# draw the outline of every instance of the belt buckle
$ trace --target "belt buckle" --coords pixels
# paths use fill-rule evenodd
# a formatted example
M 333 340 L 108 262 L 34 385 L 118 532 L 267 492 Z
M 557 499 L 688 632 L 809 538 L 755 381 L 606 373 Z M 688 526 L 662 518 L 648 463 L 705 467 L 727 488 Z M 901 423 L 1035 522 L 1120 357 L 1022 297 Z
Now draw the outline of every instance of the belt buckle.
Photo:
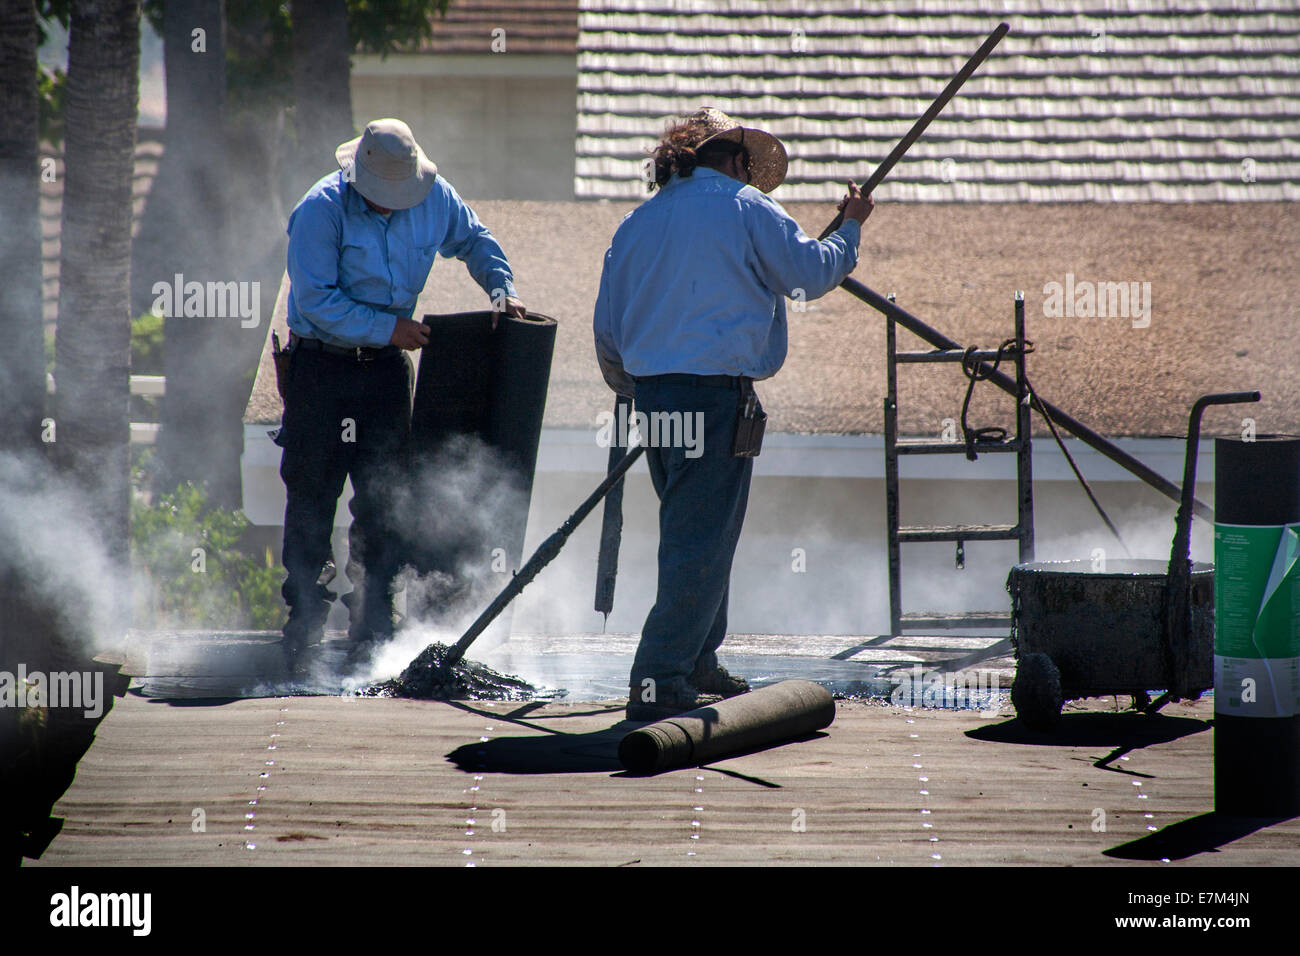
M 368 350 L 363 347 L 355 347 L 355 353 L 356 361 L 359 363 L 365 363 L 373 360 L 373 356 L 365 354 Z

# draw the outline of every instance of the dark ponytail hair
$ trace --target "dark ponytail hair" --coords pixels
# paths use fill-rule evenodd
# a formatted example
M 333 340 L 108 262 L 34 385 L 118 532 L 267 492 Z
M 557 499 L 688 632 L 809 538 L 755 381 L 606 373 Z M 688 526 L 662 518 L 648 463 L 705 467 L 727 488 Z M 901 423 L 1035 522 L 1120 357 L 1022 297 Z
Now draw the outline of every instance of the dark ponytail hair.
M 739 144 L 729 140 L 715 140 L 698 149 L 698 145 L 715 131 L 697 115 L 670 125 L 659 143 L 651 153 L 654 174 L 648 184 L 649 191 L 665 185 L 674 174 L 689 178 L 698 166 L 713 167 L 720 164 L 726 158 L 741 152 L 742 148 Z

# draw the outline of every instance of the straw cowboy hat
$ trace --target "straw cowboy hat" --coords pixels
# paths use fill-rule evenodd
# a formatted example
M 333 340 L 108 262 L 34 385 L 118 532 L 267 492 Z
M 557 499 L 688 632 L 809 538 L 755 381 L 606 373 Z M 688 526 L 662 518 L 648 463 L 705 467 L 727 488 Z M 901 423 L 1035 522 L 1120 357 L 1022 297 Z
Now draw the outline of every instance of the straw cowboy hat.
M 726 140 L 738 143 L 748 151 L 750 158 L 750 184 L 768 194 L 783 182 L 788 168 L 788 160 L 785 148 L 779 139 L 764 130 L 742 126 L 726 113 L 713 107 L 704 107 L 691 117 L 706 129 L 706 137 L 695 147 L 697 151 L 707 143 L 718 140 Z
M 362 135 L 338 146 L 335 155 L 336 160 L 361 195 L 380 207 L 391 209 L 406 209 L 417 205 L 423 201 L 435 182 L 437 167 L 422 151 L 407 124 L 397 119 L 385 118 L 369 122 Z

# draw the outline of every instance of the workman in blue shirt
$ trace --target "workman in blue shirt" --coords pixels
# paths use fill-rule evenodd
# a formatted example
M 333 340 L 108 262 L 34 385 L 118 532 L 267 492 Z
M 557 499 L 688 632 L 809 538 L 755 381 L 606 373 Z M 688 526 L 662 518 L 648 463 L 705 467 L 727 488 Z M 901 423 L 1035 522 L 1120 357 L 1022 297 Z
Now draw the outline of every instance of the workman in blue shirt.
M 606 381 L 620 395 L 632 398 L 650 433 L 643 436 L 652 482 L 660 500 L 657 596 L 644 627 L 630 675 L 629 720 L 657 720 L 748 689 L 747 683 L 719 666 L 716 653 L 726 634 L 729 578 L 747 503 L 756 440 L 754 423 L 764 418 L 751 382 L 776 374 L 788 352 L 785 299 L 813 300 L 835 288 L 855 268 L 861 227 L 874 205 L 852 182 L 840 206 L 844 223 L 822 242 L 808 237 L 780 205 L 766 195 L 783 181 L 787 167 L 785 147 L 769 132 L 742 126 L 720 110 L 705 108 L 670 126 L 653 154 L 655 195 L 623 219 L 606 255 L 594 317 L 595 350 Z
M 516 294 L 511 268 L 501 247 L 420 148 L 407 124 L 395 118 L 371 122 L 360 136 L 339 146 L 334 157 L 341 168 L 316 182 L 289 216 L 287 323 L 291 331 L 283 422 L 277 441 L 283 448 L 281 471 L 287 493 L 283 561 L 288 575 L 281 592 L 290 611 L 282 642 L 291 673 L 301 668 L 303 648 L 320 641 L 332 597 L 327 587 L 334 574 L 330 539 L 338 500 L 349 475 L 354 489 L 348 567 L 354 590 L 348 597 L 353 660 L 393 630 L 393 585 L 401 563 L 401 527 L 386 491 L 401 485 L 410 423 L 412 365 L 404 353 L 427 344 L 428 328 L 412 317 L 436 254 L 459 258 L 491 299 L 494 312 L 525 317 L 526 311 Z

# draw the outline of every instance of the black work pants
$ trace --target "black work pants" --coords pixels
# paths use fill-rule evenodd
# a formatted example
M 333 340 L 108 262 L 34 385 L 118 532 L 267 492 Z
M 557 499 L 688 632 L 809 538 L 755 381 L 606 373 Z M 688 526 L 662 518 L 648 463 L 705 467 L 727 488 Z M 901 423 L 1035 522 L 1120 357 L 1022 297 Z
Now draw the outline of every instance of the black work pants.
M 351 478 L 354 494 L 350 504 L 353 520 L 349 539 L 350 565 L 364 568 L 363 579 L 351 578 L 361 594 L 360 607 L 352 606 L 353 638 L 384 636 L 391 631 L 393 582 L 402 562 L 399 524 L 393 511 L 391 494 L 405 478 L 410 419 L 411 366 L 402 353 L 367 361 L 298 347 L 291 356 L 286 392 L 283 425 L 277 442 L 284 448 L 280 472 L 287 491 L 283 560 L 288 575 L 281 591 L 290 612 L 286 633 L 295 628 L 301 637 L 318 637 L 330 607 L 329 591 L 318 580 L 331 555 L 331 536 L 337 504 L 347 478 Z

